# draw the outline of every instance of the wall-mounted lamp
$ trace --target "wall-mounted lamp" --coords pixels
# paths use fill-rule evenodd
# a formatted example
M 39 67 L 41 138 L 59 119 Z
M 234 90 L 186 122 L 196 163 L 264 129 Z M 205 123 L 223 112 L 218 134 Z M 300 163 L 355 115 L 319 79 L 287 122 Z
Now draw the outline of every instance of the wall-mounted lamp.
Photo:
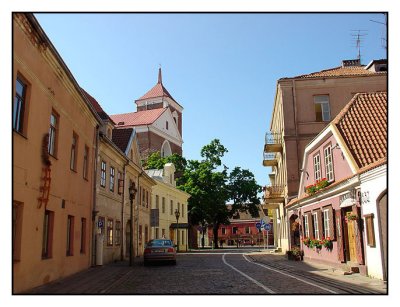
M 308 181 L 309 175 L 308 171 L 303 170 L 305 169 L 300 169 L 300 172 L 305 173 L 306 173 L 307 179 Z
M 336 149 L 340 149 L 340 147 L 338 143 L 337 143 L 331 148 L 332 150 Z

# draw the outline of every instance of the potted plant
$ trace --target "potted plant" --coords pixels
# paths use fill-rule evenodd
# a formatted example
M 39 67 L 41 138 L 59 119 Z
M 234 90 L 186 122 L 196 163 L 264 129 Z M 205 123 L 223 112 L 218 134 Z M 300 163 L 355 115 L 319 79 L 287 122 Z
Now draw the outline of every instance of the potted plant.
M 346 216 L 347 220 L 357 220 L 358 216 L 356 214 L 352 213 Z
M 302 260 L 303 254 L 303 252 L 297 247 L 293 247 L 292 249 L 287 251 L 286 253 L 288 258 L 288 260 L 293 260 L 297 261 Z
M 311 239 L 309 237 L 305 237 L 302 241 L 305 246 L 310 247 Z
M 332 239 L 331 241 L 330 237 L 326 237 L 328 238 L 323 238 L 321 241 L 321 243 L 326 249 L 331 250 L 332 250 L 333 246 Z
M 322 247 L 321 241 L 317 239 L 313 239 L 312 241 L 311 239 L 310 247 L 315 247 L 317 249 L 321 249 Z
M 306 187 L 306 193 L 310 195 L 313 195 L 317 190 L 316 186 L 314 185 L 310 185 Z

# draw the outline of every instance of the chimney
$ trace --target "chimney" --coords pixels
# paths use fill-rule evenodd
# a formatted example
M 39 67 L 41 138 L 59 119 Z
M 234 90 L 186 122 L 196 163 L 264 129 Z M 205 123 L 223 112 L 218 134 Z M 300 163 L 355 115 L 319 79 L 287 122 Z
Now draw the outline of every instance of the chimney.
M 348 67 L 357 66 L 361 66 L 360 59 L 354 59 L 350 60 L 343 60 L 342 63 L 342 67 Z

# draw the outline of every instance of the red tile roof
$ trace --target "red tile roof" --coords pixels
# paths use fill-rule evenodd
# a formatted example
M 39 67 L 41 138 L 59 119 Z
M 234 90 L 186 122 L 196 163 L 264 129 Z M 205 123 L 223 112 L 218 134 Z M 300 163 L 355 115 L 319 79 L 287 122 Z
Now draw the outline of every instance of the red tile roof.
M 282 78 L 279 80 L 290 79 L 296 79 L 294 78 L 307 79 L 327 77 L 337 77 L 360 76 L 366 76 L 387 74 L 387 72 L 378 72 L 370 71 L 365 69 L 365 66 L 348 66 L 346 67 L 341 66 L 337 67 L 308 74 L 301 75 L 289 78 Z
M 143 111 L 127 113 L 121 114 L 111 115 L 111 119 L 115 122 L 117 127 L 137 126 L 144 125 L 149 125 L 153 123 L 157 119 L 168 109 L 166 108 L 158 108 L 160 109 L 155 109 Z
M 90 103 L 94 108 L 96 112 L 97 112 L 101 119 L 105 120 L 109 120 L 111 119 L 107 113 L 103 110 L 101 106 L 96 99 L 89 94 L 82 88 L 81 89 L 83 93 L 86 97 Z
M 125 153 L 127 147 L 133 131 L 133 128 L 124 128 L 122 129 L 114 129 L 112 135 L 112 142 L 120 149 Z
M 168 97 L 173 100 L 175 101 L 168 91 L 167 90 L 162 84 L 163 83 L 158 83 L 144 95 L 135 101 L 138 101 L 153 98 L 164 97 Z
M 365 167 L 379 160 L 387 157 L 387 92 L 377 92 L 375 93 L 358 93 L 353 98 L 337 116 L 333 121 L 347 145 L 359 168 Z

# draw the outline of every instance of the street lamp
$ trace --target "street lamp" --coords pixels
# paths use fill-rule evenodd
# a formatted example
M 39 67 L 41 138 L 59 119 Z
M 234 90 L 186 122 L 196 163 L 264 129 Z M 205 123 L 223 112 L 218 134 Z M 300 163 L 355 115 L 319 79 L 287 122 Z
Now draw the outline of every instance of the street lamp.
M 131 181 L 131 183 L 129 187 L 129 191 L 130 207 L 130 235 L 129 254 L 129 260 L 130 266 L 133 266 L 133 201 L 135 197 L 137 190 L 135 187 L 135 183 Z
M 175 215 L 177 222 L 176 226 L 177 230 L 177 251 L 179 251 L 179 236 L 178 227 L 178 223 L 180 215 L 180 213 L 178 209 L 175 210 Z

